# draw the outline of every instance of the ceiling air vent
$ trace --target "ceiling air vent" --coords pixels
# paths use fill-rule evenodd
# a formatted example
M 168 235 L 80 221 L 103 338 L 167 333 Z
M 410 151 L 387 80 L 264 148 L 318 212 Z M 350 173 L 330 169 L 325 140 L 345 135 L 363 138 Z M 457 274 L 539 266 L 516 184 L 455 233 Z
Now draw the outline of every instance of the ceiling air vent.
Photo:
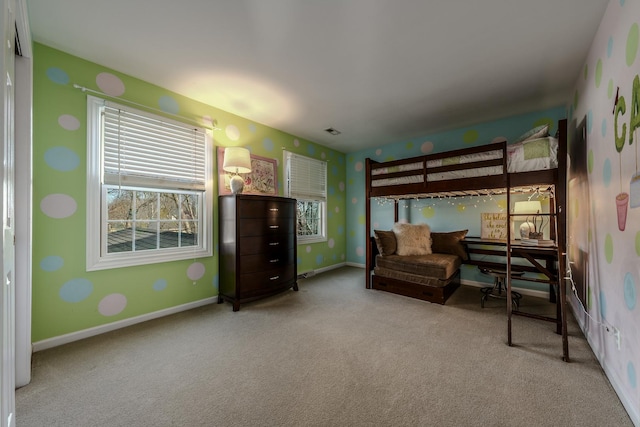
M 324 130 L 329 133 L 331 133 L 329 134 L 336 136 L 334 135 L 339 135 L 341 132 L 331 127 L 328 128 Z

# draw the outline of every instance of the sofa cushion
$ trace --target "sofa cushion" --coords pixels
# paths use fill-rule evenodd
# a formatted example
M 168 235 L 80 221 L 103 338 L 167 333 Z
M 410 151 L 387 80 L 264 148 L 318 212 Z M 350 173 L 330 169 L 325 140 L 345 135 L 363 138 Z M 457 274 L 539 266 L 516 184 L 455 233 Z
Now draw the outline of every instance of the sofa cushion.
M 468 255 L 464 246 L 460 241 L 465 238 L 465 237 L 469 230 L 459 230 L 461 231 L 445 232 L 431 232 L 431 237 L 432 241 L 431 246 L 433 253 L 443 253 L 457 255 L 463 260 L 468 260 Z
M 396 251 L 396 239 L 395 235 L 393 231 L 374 230 L 374 237 L 376 244 L 379 253 L 383 256 L 393 255 Z
M 380 256 L 376 257 L 376 266 L 381 268 L 425 276 L 443 280 L 447 279 L 454 275 L 461 265 L 461 260 L 457 255 L 433 253 L 432 254 L 407 256 L 394 255 L 383 257 Z
M 404 256 L 413 255 L 427 255 L 432 253 L 431 246 L 430 227 L 426 224 L 415 224 L 395 223 L 393 227 L 393 231 L 395 235 L 397 244 L 396 253 L 398 255 Z

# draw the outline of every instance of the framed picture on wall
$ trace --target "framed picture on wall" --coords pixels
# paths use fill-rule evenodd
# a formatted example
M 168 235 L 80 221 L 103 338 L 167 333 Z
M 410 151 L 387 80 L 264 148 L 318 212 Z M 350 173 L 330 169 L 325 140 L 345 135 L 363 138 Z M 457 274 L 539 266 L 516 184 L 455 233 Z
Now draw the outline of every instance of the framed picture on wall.
M 243 194 L 278 195 L 277 170 L 277 160 L 251 154 L 251 172 L 243 174 L 239 174 L 244 180 Z M 223 170 L 224 156 L 224 147 L 218 147 L 217 152 L 218 181 L 219 191 L 219 195 L 231 194 L 230 183 L 229 185 L 230 178 L 233 174 Z
M 507 240 L 507 213 L 481 213 L 481 238 L 486 239 L 490 239 Z

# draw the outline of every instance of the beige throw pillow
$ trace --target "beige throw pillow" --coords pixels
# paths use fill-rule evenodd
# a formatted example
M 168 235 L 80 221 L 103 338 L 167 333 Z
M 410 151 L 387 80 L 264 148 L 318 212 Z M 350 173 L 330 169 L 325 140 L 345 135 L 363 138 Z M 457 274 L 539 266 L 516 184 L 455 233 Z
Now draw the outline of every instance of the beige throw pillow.
M 426 255 L 432 253 L 431 244 L 430 227 L 426 224 L 413 224 L 395 223 L 393 227 L 393 231 L 396 237 L 396 242 L 397 246 L 396 251 L 396 255 Z

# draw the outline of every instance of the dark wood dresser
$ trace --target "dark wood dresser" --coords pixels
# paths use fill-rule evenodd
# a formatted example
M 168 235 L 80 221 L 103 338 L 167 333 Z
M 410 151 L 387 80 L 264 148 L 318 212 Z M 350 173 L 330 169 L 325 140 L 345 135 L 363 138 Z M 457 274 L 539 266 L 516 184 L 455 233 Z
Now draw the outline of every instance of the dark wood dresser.
M 218 302 L 228 301 L 233 304 L 233 310 L 238 311 L 241 303 L 273 295 L 291 288 L 297 292 L 297 250 L 295 220 L 296 216 L 296 200 L 282 197 L 238 194 L 219 196 L 219 271 L 220 277 Z

